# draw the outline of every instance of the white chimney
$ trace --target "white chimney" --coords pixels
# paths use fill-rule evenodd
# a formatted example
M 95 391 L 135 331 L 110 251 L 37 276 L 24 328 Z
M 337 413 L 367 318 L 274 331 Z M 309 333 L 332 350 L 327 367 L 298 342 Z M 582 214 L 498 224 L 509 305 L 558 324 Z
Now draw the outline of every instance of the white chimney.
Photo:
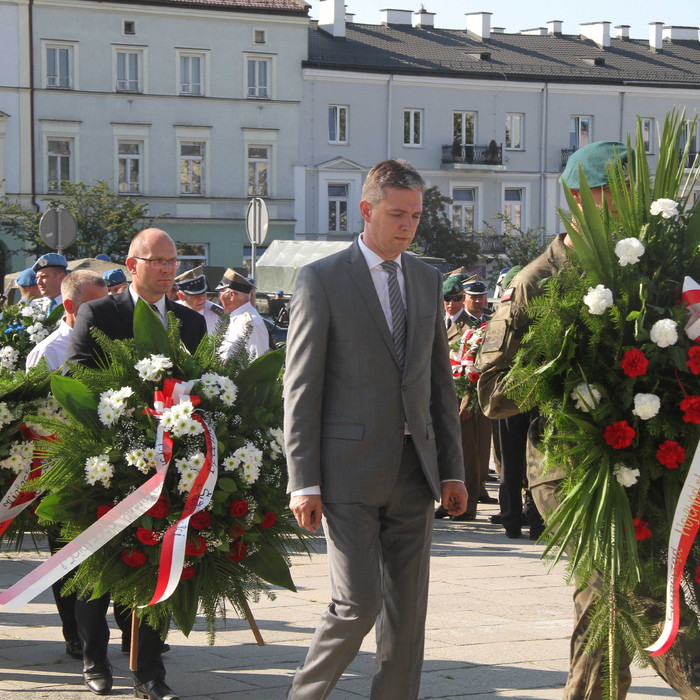
M 664 26 L 662 32 L 662 40 L 677 41 L 698 41 L 698 27 L 682 26 Z
M 319 20 L 318 27 L 336 37 L 345 37 L 345 7 L 344 0 L 320 0 L 319 5 Z
M 354 18 L 355 14 L 354 13 L 346 12 L 345 15 L 345 20 L 346 24 L 350 24 L 354 22 Z
M 414 22 L 414 26 L 417 28 L 430 28 L 434 27 L 434 21 L 435 13 L 432 13 L 425 10 L 422 6 L 421 10 L 413 14 Z
M 412 10 L 387 9 L 381 9 L 381 25 L 406 25 L 411 26 L 412 22 Z
M 547 22 L 548 30 L 548 35 L 560 36 L 562 33 L 563 21 L 559 20 L 551 20 Z
M 630 25 L 618 25 L 615 27 L 616 31 L 616 35 L 618 39 L 629 40 L 630 36 Z
M 661 51 L 663 42 L 662 39 L 663 22 L 653 22 L 649 24 L 649 41 L 650 49 L 655 52 Z
M 491 34 L 504 34 L 505 32 L 506 27 L 491 27 Z
M 546 28 L 542 27 L 538 27 L 536 28 L 524 29 L 520 31 L 520 35 L 531 35 L 544 36 L 548 33 Z
M 606 49 L 610 47 L 610 27 L 611 23 L 607 21 L 598 22 L 584 23 L 580 24 L 580 31 L 581 37 L 591 40 L 597 44 L 602 49 Z
M 466 13 L 466 31 L 471 35 L 482 41 L 488 40 L 490 37 L 490 22 L 492 13 L 488 12 L 476 12 L 472 13 Z

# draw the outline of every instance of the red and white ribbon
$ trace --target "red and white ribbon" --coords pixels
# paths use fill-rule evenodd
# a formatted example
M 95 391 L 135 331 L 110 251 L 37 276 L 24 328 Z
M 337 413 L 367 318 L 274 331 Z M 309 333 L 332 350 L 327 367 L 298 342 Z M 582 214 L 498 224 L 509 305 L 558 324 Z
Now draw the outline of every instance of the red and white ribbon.
M 666 652 L 671 646 L 676 638 L 680 619 L 680 589 L 683 570 L 700 525 L 700 443 L 696 450 L 676 507 L 669 540 L 667 574 L 666 611 L 664 627 L 658 640 L 645 650 L 652 656 L 658 656 Z
M 19 472 L 9 489 L 5 494 L 0 501 L 0 536 L 4 533 L 10 525 L 13 519 L 29 506 L 40 496 L 42 492 L 37 492 L 21 491 L 22 487 L 27 483 L 38 477 L 41 473 L 41 460 L 32 459 L 32 464 L 27 466 Z M 36 463 L 39 462 L 38 469 Z
M 690 316 L 685 326 L 685 331 L 689 338 L 696 342 L 700 342 L 700 286 L 693 278 L 686 276 L 684 279 L 682 294 L 682 299 L 687 305 Z

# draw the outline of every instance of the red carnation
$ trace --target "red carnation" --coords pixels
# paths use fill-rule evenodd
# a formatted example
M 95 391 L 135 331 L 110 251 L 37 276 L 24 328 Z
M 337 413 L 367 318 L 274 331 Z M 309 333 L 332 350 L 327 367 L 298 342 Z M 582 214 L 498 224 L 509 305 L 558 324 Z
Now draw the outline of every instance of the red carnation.
M 477 383 L 479 378 L 479 373 L 475 371 L 471 372 L 468 376 L 469 380 L 473 383 Z
M 246 555 L 247 551 L 247 547 L 245 543 L 241 542 L 237 542 L 232 545 L 231 549 L 231 553 L 225 556 L 235 562 L 242 560 Z
M 186 544 L 185 553 L 190 556 L 200 556 L 204 554 L 206 550 L 206 541 L 204 537 L 197 535 L 192 538 L 188 540 Z
M 634 531 L 635 536 L 636 540 L 641 541 L 647 539 L 652 536 L 652 533 L 648 526 L 648 523 L 643 521 L 638 518 L 633 519 Z
M 603 436 L 608 445 L 615 449 L 622 449 L 630 446 L 633 440 L 636 435 L 636 431 L 624 420 L 612 424 L 606 427 Z
M 230 539 L 236 539 L 244 534 L 245 530 L 241 527 L 237 525 L 233 525 L 233 526 L 229 528 L 228 533 Z
M 143 566 L 146 561 L 146 557 L 145 553 L 139 550 L 127 549 L 123 549 L 121 552 L 121 559 L 128 567 L 137 568 Z
M 247 513 L 249 509 L 249 505 L 247 501 L 243 500 L 236 500 L 231 503 L 230 508 L 230 514 L 235 517 L 241 518 Z
M 200 530 L 207 528 L 211 523 L 212 518 L 209 511 L 204 510 L 196 513 L 191 517 L 189 523 L 193 529 Z
M 626 376 L 631 377 L 641 376 L 647 373 L 648 361 L 643 352 L 635 348 L 633 348 L 624 353 L 620 363 L 622 369 Z
M 97 518 L 99 519 L 101 518 L 114 507 L 112 504 L 104 504 L 97 507 L 96 514 Z
M 678 442 L 667 440 L 660 445 L 656 453 L 657 460 L 663 465 L 670 469 L 675 469 L 685 460 L 685 450 Z
M 170 508 L 170 504 L 168 499 L 165 495 L 161 495 L 156 502 L 150 509 L 145 513 L 155 518 L 162 518 L 168 515 Z
M 700 424 L 700 396 L 688 396 L 681 401 L 680 406 L 681 410 L 684 412 L 683 419 L 684 422 Z
M 156 533 L 152 530 L 147 529 L 139 526 L 136 531 L 136 538 L 142 543 L 148 546 L 152 546 L 158 544 L 159 539 Z
M 277 517 L 274 512 L 268 511 L 264 515 L 260 524 L 261 529 L 267 529 L 271 527 L 275 524 Z
M 694 345 L 689 349 L 688 354 L 688 360 L 686 363 L 692 373 L 696 375 L 700 374 L 700 346 Z
M 195 575 L 196 571 L 194 566 L 186 566 L 181 570 L 180 580 L 186 580 L 191 578 Z

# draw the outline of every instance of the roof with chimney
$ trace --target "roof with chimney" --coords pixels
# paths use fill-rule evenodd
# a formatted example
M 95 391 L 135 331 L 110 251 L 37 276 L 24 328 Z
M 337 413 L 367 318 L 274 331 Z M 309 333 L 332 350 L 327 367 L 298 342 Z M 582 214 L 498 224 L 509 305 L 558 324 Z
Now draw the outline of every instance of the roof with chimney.
M 545 29 L 526 30 L 534 33 L 503 33 L 491 30 L 489 37 L 483 39 L 468 31 L 396 24 L 372 25 L 346 22 L 345 37 L 335 37 L 312 21 L 309 34 L 308 59 L 304 66 L 349 71 L 358 71 L 468 78 L 488 78 L 512 80 L 622 84 L 635 84 L 697 88 L 700 84 L 700 46 L 697 27 L 663 27 L 664 36 L 681 36 L 685 39 L 670 38 L 658 42 L 659 48 L 652 48 L 649 40 L 622 38 L 606 38 L 607 46 L 602 46 L 590 39 L 577 35 L 550 33 Z
M 308 16 L 309 4 L 303 0 L 102 0 L 106 2 L 115 2 L 121 4 L 154 5 L 176 7 L 189 7 L 203 9 L 212 9 L 239 12 Z

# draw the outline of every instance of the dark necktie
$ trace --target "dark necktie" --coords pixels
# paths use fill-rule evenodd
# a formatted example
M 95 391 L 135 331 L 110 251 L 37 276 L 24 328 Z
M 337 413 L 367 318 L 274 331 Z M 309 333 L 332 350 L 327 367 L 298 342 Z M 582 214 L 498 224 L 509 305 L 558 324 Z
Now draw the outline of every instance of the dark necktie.
M 163 325 L 165 326 L 165 321 L 160 311 L 155 303 L 149 303 L 149 305 Z
M 407 329 L 406 318 L 406 313 L 403 302 L 397 276 L 398 264 L 394 261 L 385 261 L 381 263 L 382 268 L 388 273 L 388 286 L 390 305 L 392 320 L 392 334 L 394 343 L 399 359 L 401 367 L 404 367 L 406 348 Z

